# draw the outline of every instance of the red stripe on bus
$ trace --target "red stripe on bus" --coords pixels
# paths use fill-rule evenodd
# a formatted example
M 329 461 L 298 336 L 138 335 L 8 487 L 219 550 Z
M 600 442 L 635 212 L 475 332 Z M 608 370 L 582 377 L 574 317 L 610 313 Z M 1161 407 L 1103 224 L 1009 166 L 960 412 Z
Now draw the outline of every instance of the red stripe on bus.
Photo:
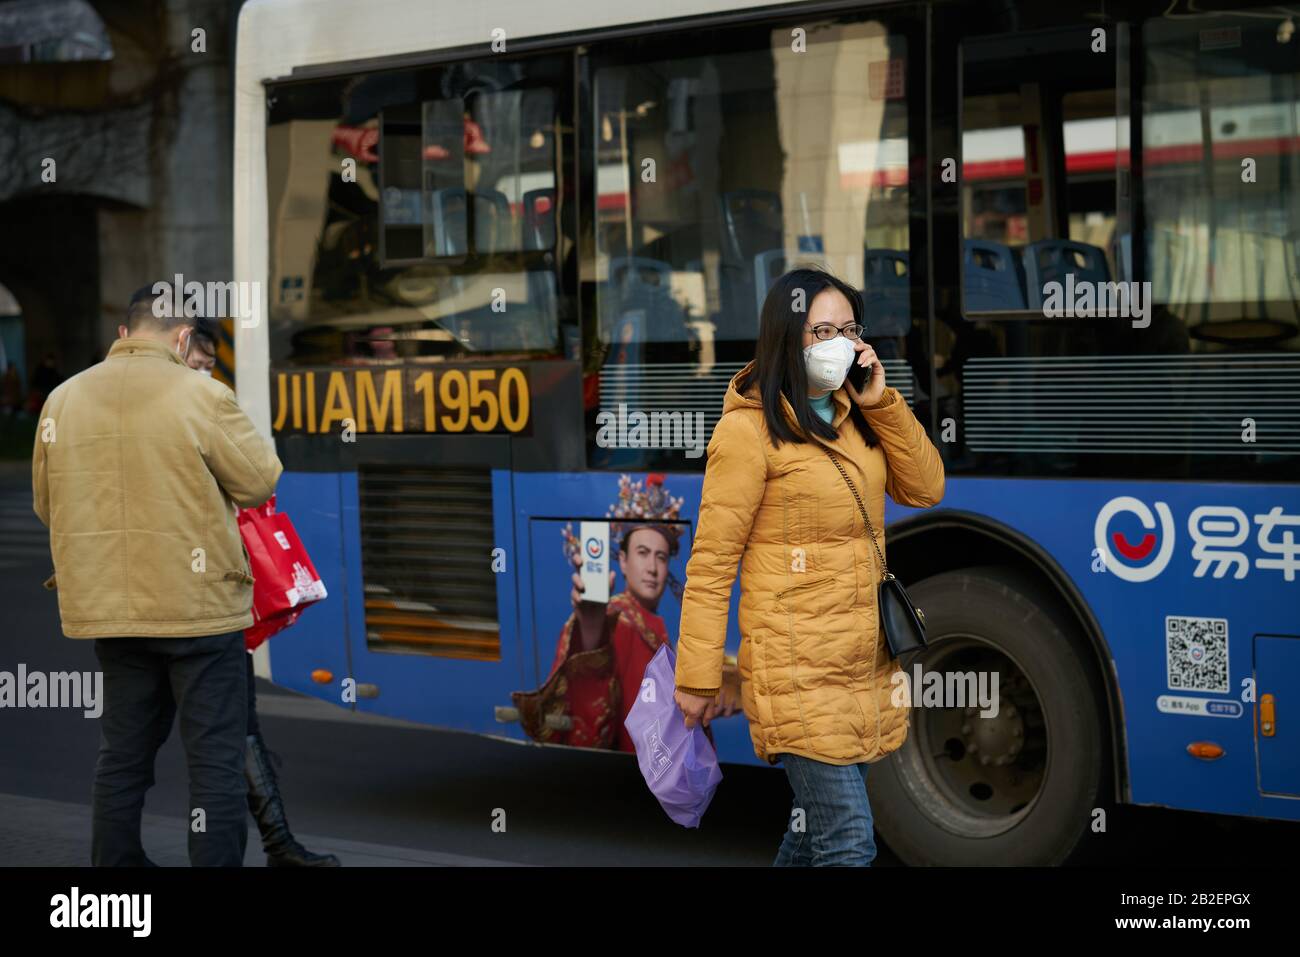
M 1288 155 L 1300 152 L 1300 136 L 1292 137 L 1274 137 L 1213 143 L 1213 156 L 1216 160 L 1266 156 Z M 860 189 L 905 186 L 909 180 L 907 166 L 894 166 L 881 169 L 840 174 L 839 183 L 841 189 Z M 1024 158 L 1000 159 L 968 162 L 963 165 L 962 178 L 969 181 L 1019 179 L 1024 177 Z M 1196 143 L 1147 148 L 1143 157 L 1146 166 L 1158 166 L 1197 163 L 1204 162 L 1203 144 Z M 1110 172 L 1114 170 L 1121 157 L 1116 149 L 1066 154 L 1066 173 Z M 601 210 L 623 209 L 625 205 L 625 193 L 599 193 L 597 207 Z

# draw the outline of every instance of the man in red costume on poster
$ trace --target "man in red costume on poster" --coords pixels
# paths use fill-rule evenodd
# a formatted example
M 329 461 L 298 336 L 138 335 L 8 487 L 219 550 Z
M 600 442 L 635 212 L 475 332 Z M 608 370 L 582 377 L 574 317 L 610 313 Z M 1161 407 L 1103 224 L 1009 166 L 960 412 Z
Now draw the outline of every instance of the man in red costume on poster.
M 537 741 L 634 752 L 634 746 L 623 725 L 640 689 L 646 666 L 662 644 L 668 641 L 665 621 L 656 613 L 666 585 L 680 599 L 682 586 L 668 570 L 669 559 L 678 553 L 683 526 L 677 521 L 682 500 L 666 494 L 662 474 L 649 474 L 643 484 L 621 475 L 618 502 L 609 509 L 611 540 L 619 542 L 619 566 L 628 587 L 593 612 L 581 605 L 580 548 L 571 526 L 566 524 L 564 552 L 574 567 L 570 599 L 574 609 L 561 631 L 550 675 L 540 690 L 514 693 L 524 729 Z M 719 717 L 730 716 L 740 708 L 739 676 L 733 660 L 725 668 Z M 610 585 L 612 590 L 616 574 L 610 571 Z

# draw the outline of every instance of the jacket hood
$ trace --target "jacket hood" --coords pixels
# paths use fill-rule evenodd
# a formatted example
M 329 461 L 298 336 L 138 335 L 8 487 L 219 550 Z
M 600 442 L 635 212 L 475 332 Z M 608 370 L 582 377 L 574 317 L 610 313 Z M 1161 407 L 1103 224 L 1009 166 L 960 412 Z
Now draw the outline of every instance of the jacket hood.
M 756 364 L 755 360 L 751 360 L 732 377 L 725 395 L 723 405 L 723 415 L 737 408 L 747 408 L 762 409 L 761 397 L 756 384 L 752 384 L 743 396 L 738 388 L 738 382 L 752 371 Z M 836 428 L 849 413 L 850 403 L 846 390 L 842 386 L 831 395 L 835 410 L 832 420 Z M 799 431 L 798 422 L 791 405 L 787 398 L 782 394 L 781 401 L 784 414 L 792 427 Z
M 738 372 L 731 379 L 724 398 L 723 409 L 724 414 L 738 408 L 754 408 L 761 409 L 762 406 L 756 386 L 752 384 L 747 394 L 742 395 L 738 388 L 739 381 L 753 370 L 756 361 L 751 360 Z

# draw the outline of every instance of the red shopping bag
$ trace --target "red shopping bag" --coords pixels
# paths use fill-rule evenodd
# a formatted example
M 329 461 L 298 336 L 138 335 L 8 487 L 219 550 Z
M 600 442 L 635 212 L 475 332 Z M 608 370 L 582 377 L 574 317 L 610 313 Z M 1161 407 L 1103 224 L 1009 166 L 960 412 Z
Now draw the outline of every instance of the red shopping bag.
M 294 624 L 305 610 L 305 606 L 280 613 L 270 618 L 256 622 L 244 631 L 246 650 L 250 651 L 254 650 L 267 639 Z
M 276 511 L 274 495 L 265 505 L 256 508 L 240 510 L 238 519 L 241 535 L 248 553 L 254 584 L 253 606 L 254 626 L 245 632 L 246 644 L 253 648 L 272 635 L 294 623 L 306 605 L 327 598 L 327 591 L 287 515 Z

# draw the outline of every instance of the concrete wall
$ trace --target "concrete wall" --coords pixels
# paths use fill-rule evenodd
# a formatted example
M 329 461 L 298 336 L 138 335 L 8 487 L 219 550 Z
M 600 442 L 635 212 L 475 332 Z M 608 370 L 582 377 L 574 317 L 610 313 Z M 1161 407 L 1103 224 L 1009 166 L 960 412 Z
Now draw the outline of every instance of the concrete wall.
M 90 3 L 105 24 L 114 58 L 104 62 L 21 63 L 0 65 L 0 165 L 12 173 L 0 181 L 0 280 L 24 306 L 28 369 L 53 350 L 65 376 L 79 371 L 110 346 L 130 293 L 149 282 L 179 273 L 200 280 L 231 278 L 232 34 L 240 2 L 229 0 L 102 0 Z M 55 182 L 41 181 L 44 159 L 55 160 Z M 193 50 L 195 28 L 203 28 L 205 52 Z

